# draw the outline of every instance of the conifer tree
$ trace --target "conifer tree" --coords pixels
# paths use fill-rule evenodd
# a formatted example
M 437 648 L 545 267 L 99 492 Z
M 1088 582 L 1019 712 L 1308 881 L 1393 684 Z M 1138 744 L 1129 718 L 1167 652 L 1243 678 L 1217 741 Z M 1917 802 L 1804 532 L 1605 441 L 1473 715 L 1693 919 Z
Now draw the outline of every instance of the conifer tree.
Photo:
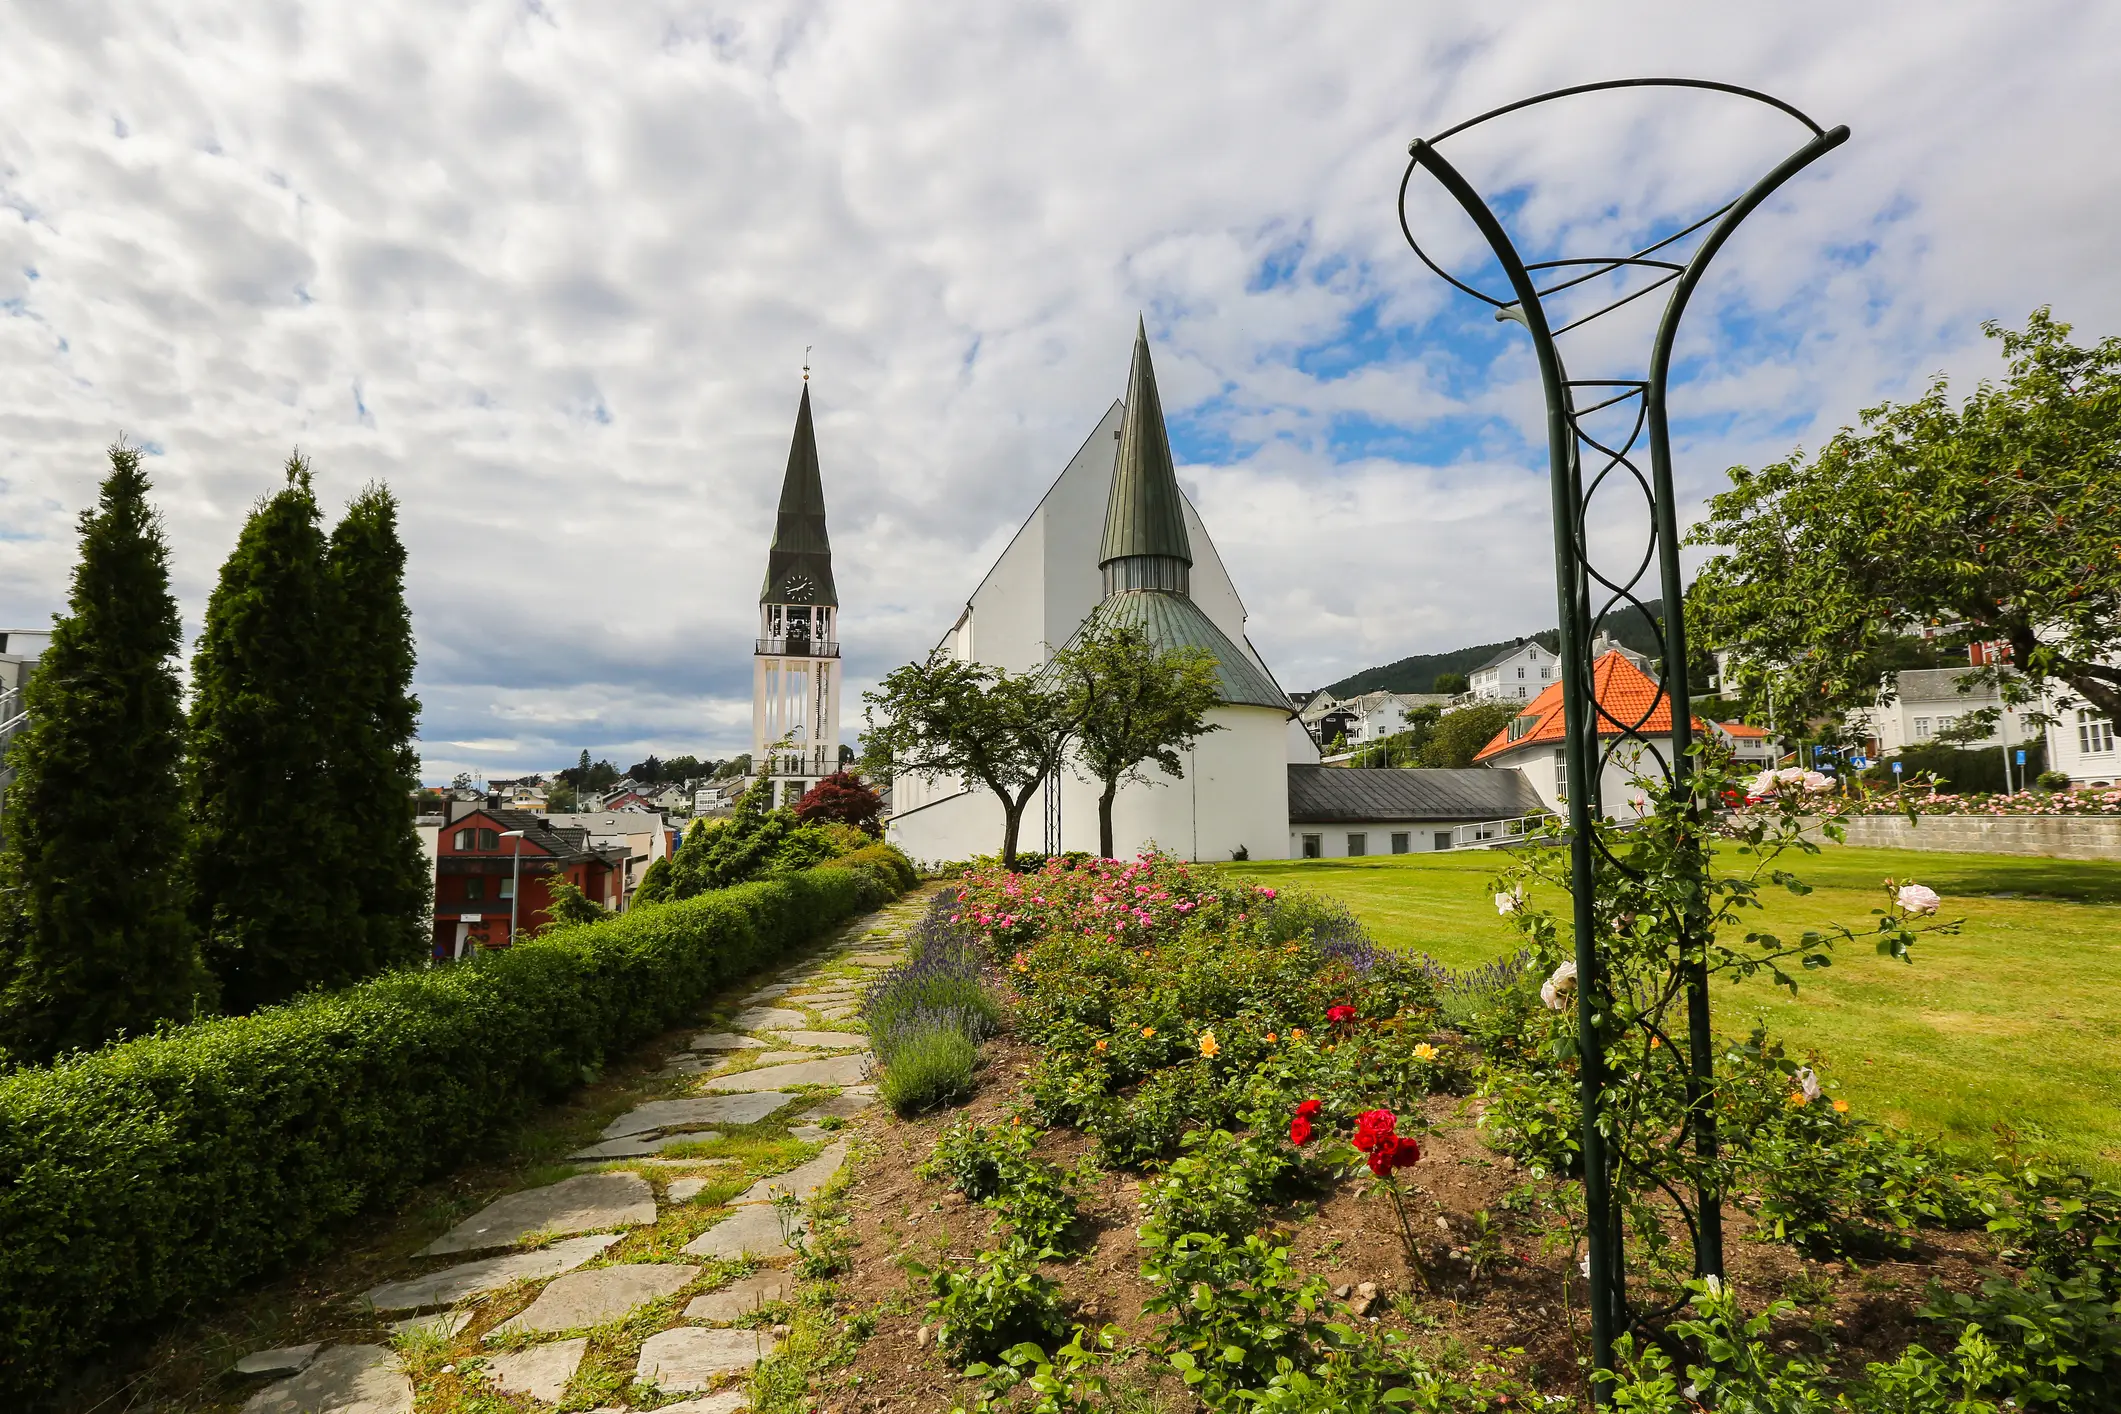
M 307 463 L 297 454 L 287 463 L 287 486 L 256 505 L 221 573 L 193 659 L 191 782 L 195 816 L 191 867 L 192 911 L 205 959 L 219 980 L 226 1009 L 239 1012 L 286 999 L 311 986 L 342 986 L 360 974 L 360 955 L 346 935 L 357 910 L 345 863 L 348 853 L 342 814 L 332 797 L 330 692 L 337 681 L 327 661 L 337 642 L 325 620 L 329 594 L 326 547 Z
M 137 450 L 120 444 L 109 449 L 111 469 L 94 508 L 84 511 L 68 607 L 24 692 L 31 720 L 12 745 L 0 877 L 0 943 L 6 949 L 5 992 L 0 997 L 0 1041 L 17 1060 L 43 1060 L 62 1050 L 94 1047 L 163 1020 L 190 1018 L 211 992 L 184 909 L 183 711 L 173 660 L 181 644 L 180 617 L 168 583 L 168 552 Z
M 429 874 L 413 823 L 412 796 L 419 786 L 415 739 L 420 704 L 411 692 L 416 656 L 411 617 L 403 593 L 406 553 L 397 533 L 396 500 L 383 485 L 370 485 L 352 503 L 330 538 L 326 614 L 333 644 L 325 666 L 338 680 L 332 695 L 331 808 L 339 814 L 346 836 L 344 864 L 357 915 L 348 920 L 343 943 L 356 976 L 415 961 L 428 953 Z

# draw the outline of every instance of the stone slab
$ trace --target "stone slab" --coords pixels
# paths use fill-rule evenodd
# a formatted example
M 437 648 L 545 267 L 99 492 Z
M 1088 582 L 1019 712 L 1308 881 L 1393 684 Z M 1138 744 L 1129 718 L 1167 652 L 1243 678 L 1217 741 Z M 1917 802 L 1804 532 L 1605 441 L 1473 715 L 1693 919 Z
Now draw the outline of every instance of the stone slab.
M 755 1038 L 731 1032 L 704 1032 L 694 1036 L 689 1045 L 693 1050 L 736 1050 L 762 1048 L 767 1044 Z
M 749 1255 L 765 1259 L 773 1259 L 793 1254 L 782 1236 L 779 1214 L 771 1205 L 748 1205 L 704 1231 L 681 1250 L 688 1255 L 735 1261 Z M 800 1218 L 796 1225 L 798 1230 L 807 1230 Z
M 253 1395 L 243 1406 L 243 1414 L 414 1414 L 414 1391 L 395 1354 L 380 1345 L 357 1345 L 328 1347 L 301 1373 L 273 1384 Z
M 656 1213 L 652 1191 L 644 1178 L 628 1173 L 583 1174 L 550 1185 L 506 1195 L 464 1221 L 420 1251 L 418 1255 L 429 1256 L 510 1246 L 537 1233 L 565 1235 L 603 1228 L 654 1224 Z
M 666 1201 L 672 1204 L 691 1203 L 714 1182 L 710 1179 L 699 1177 L 682 1177 L 670 1180 L 666 1186 L 665 1195 Z
M 773 1050 L 762 1053 L 753 1058 L 755 1066 L 767 1066 L 784 1064 L 813 1058 L 808 1051 Z
M 855 1005 L 838 1006 L 818 1008 L 816 1013 L 825 1020 L 842 1021 L 850 1018 L 858 1013 L 859 1007 Z
M 742 999 L 742 1005 L 753 1006 L 778 998 L 793 988 L 794 983 L 786 981 L 770 984 L 755 991 Z
M 367 1302 L 378 1310 L 411 1310 L 452 1305 L 467 1297 L 499 1289 L 515 1281 L 560 1275 L 584 1264 L 621 1239 L 622 1234 L 597 1234 L 566 1239 L 541 1249 L 473 1261 L 414 1278 L 383 1284 L 364 1294 Z
M 696 1399 L 660 1406 L 655 1414 L 739 1414 L 750 1407 L 747 1390 L 739 1387 Z M 603 1414 L 623 1414 L 623 1411 L 611 1410 Z
M 868 952 L 849 955 L 844 961 L 860 966 L 875 968 L 888 968 L 907 962 L 907 954 L 902 951 L 893 952 Z
M 794 1028 L 805 1024 L 802 1013 L 781 1008 L 753 1007 L 739 1012 L 732 1020 L 731 1024 L 734 1029 L 745 1031 Z
M 791 1194 L 801 1201 L 808 1201 L 838 1170 L 845 1161 L 850 1147 L 846 1141 L 833 1144 L 816 1157 L 788 1172 L 762 1179 L 732 1201 L 732 1205 L 770 1203 L 783 1194 Z
M 763 1120 L 786 1101 L 767 1103 L 771 1096 L 727 1095 L 647 1102 L 613 1121 L 602 1132 L 602 1138 L 610 1139 L 690 1126 L 701 1126 L 719 1123 L 748 1124 Z
M 641 1263 L 607 1267 L 563 1275 L 547 1285 L 530 1307 L 496 1327 L 488 1338 L 520 1332 L 551 1333 L 589 1327 L 620 1319 L 637 1308 L 673 1295 L 701 1274 L 702 1268 L 679 1264 Z
M 773 1033 L 776 1040 L 791 1045 L 821 1049 L 870 1050 L 870 1040 L 864 1035 L 850 1032 L 806 1030 Z
M 835 1131 L 830 1131 L 817 1124 L 792 1125 L 789 1131 L 790 1137 L 806 1142 L 821 1142 L 829 1138 Z
M 263 1350 L 248 1354 L 236 1361 L 233 1367 L 234 1373 L 241 1375 L 286 1375 L 299 1373 L 310 1365 L 323 1347 L 321 1341 L 306 1344 Z
M 532 1346 L 518 1351 L 487 1356 L 485 1372 L 490 1382 L 505 1392 L 523 1394 L 547 1402 L 558 1403 L 587 1350 L 587 1337 Z
M 387 1328 L 395 1338 L 429 1338 L 446 1341 L 453 1338 L 473 1321 L 475 1313 L 467 1309 L 410 1318 L 391 1323 Z
M 772 1354 L 778 1342 L 768 1333 L 749 1330 L 715 1329 L 680 1327 L 652 1336 L 643 1344 L 637 1363 L 637 1378 L 664 1391 L 687 1392 L 708 1390 L 721 1378 L 749 1373 L 761 1360 Z
M 725 1092 L 760 1092 L 800 1085 L 845 1085 L 860 1082 L 867 1073 L 868 1060 L 860 1055 L 844 1055 L 760 1068 L 734 1075 L 713 1077 L 703 1082 L 707 1089 Z
M 644 1157 L 681 1144 L 709 1142 L 723 1137 L 717 1130 L 687 1131 L 652 1138 L 632 1136 L 605 1141 L 568 1155 L 572 1161 L 583 1162 L 640 1157 Z
M 684 1308 L 685 1319 L 724 1323 L 738 1320 L 755 1312 L 764 1304 L 786 1300 L 792 1294 L 793 1284 L 790 1274 L 784 1271 L 769 1271 L 741 1280 L 722 1290 L 696 1297 Z
M 828 1097 L 816 1103 L 799 1116 L 802 1120 L 813 1124 L 828 1117 L 847 1119 L 852 1118 L 876 1104 L 874 1094 L 852 1094 L 844 1093 L 838 1096 Z

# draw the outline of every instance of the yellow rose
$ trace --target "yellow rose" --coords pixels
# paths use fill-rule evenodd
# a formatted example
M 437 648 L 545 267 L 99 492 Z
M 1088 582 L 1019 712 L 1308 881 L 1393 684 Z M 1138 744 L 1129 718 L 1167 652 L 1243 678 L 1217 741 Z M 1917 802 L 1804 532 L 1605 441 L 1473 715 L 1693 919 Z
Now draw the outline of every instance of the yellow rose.
M 1427 1043 L 1420 1043 L 1413 1049 L 1413 1053 L 1416 1058 L 1423 1061 L 1429 1061 L 1435 1059 L 1438 1054 L 1438 1050 L 1434 1045 Z

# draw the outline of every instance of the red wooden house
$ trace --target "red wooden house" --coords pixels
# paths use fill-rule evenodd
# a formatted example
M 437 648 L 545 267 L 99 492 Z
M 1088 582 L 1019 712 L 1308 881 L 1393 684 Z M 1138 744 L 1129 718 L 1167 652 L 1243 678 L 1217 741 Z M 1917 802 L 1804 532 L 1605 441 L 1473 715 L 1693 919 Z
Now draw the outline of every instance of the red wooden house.
M 625 849 L 592 847 L 586 829 L 556 828 L 537 813 L 452 802 L 452 817 L 442 825 L 437 842 L 434 913 L 434 955 L 439 961 L 465 956 L 473 945 L 490 948 L 509 947 L 512 908 L 517 936 L 529 936 L 549 922 L 553 881 L 564 879 L 610 911 L 624 907 Z

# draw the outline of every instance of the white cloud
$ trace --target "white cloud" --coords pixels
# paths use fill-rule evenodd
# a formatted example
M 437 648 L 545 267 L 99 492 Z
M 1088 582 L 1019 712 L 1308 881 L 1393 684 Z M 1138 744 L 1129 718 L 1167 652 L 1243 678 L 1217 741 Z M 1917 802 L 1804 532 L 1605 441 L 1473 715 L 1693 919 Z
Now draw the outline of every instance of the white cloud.
M 852 671 L 870 678 L 932 642 L 1012 528 L 1121 387 L 1134 311 L 1149 311 L 1167 408 L 1233 440 L 1231 463 L 1185 469 L 1252 612 L 1252 636 L 1293 687 L 1422 650 L 1541 627 L 1551 617 L 1541 456 L 1490 436 L 1445 466 L 1333 460 L 1329 431 L 1349 414 L 1423 430 L 1445 414 L 1503 418 L 1530 439 L 1542 425 L 1522 354 L 1456 340 L 1489 317 L 1424 272 L 1399 242 L 1391 204 L 1409 137 L 1542 88 L 1641 71 L 1705 75 L 1768 88 L 1855 137 L 1753 219 L 1705 287 L 1684 345 L 1682 481 L 1707 491 L 1723 466 L 1814 442 L 1876 398 L 1992 366 L 1974 324 L 2050 302 L 2090 333 L 2116 328 L 2121 288 L 2107 251 L 2121 199 L 2099 162 L 2121 125 L 2108 65 L 2121 19 L 2103 6 L 1578 6 L 767 3 L 508 3 L 129 7 L 0 0 L 0 619 L 37 623 L 63 598 L 73 522 L 118 431 L 149 445 L 193 623 L 243 515 L 299 443 L 334 502 L 380 475 L 404 498 L 432 774 L 558 764 L 584 745 L 615 756 L 746 747 L 753 604 L 805 345 L 815 345 L 819 422 Z M 1465 159 L 1489 184 L 1526 183 L 1526 228 L 1621 237 L 1787 149 L 1794 134 L 1703 104 L 1651 122 L 1621 99 L 1526 118 Z M 1427 339 L 1314 374 L 1293 361 L 1370 311 Z M 1294 282 L 1253 289 L 1262 261 L 1301 251 Z

